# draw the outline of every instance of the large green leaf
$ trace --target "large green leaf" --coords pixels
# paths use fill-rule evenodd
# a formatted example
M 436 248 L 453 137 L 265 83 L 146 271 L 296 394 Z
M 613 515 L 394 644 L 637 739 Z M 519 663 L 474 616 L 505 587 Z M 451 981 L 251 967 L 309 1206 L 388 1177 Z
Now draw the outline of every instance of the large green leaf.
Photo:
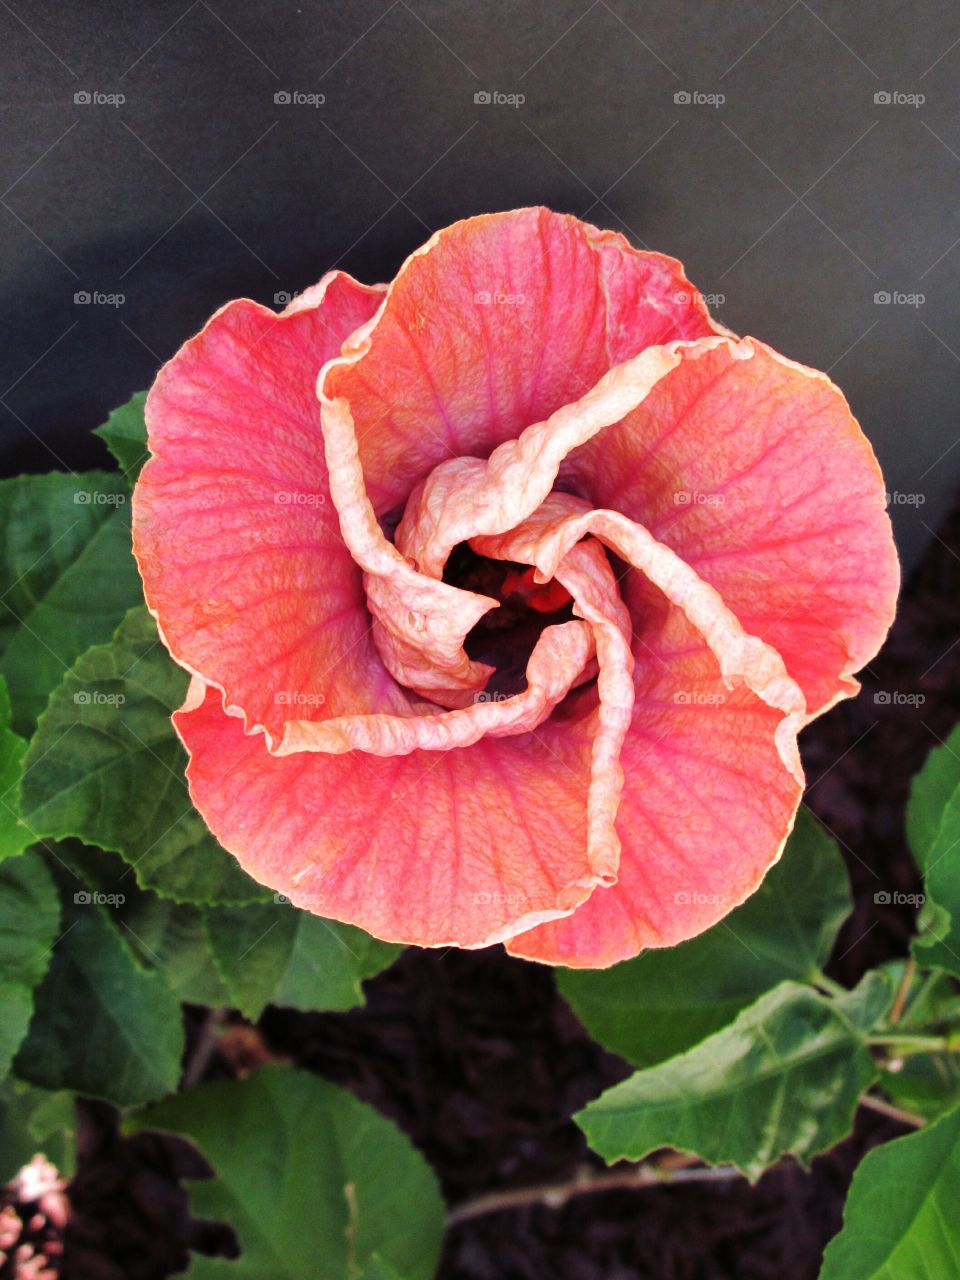
M 126 404 L 112 411 L 106 422 L 92 433 L 104 439 L 111 453 L 118 462 L 128 483 L 132 487 L 148 454 L 146 440 L 146 427 L 144 417 L 144 408 L 147 392 L 137 392 Z
M 19 815 L 19 789 L 22 777 L 24 758 L 28 743 L 11 729 L 12 711 L 5 679 L 0 674 L 0 860 L 19 854 L 35 839 L 30 831 L 21 823 Z
M 122 475 L 96 471 L 80 474 L 25 475 L 0 482 L 0 671 L 7 679 L 13 704 L 13 726 L 27 736 L 67 667 L 89 646 L 107 640 L 127 609 L 142 600 L 142 590 L 131 551 L 128 490 Z
M 47 851 L 76 876 L 75 890 L 95 891 L 108 896 L 114 905 L 110 918 L 116 924 L 118 933 L 140 964 L 151 970 L 158 970 L 180 1000 L 202 1005 L 219 1006 L 231 1004 L 230 997 L 220 978 L 210 950 L 202 909 L 190 904 L 179 904 L 140 888 L 127 865 L 114 853 L 83 845 L 76 840 L 46 844 Z
M 888 1143 L 868 1153 L 855 1172 L 845 1211 L 843 1228 L 827 1247 L 819 1280 L 943 1280 L 960 1275 L 960 1220 L 957 1209 L 960 1199 L 960 1107 L 924 1129 Z
M 236 1231 L 242 1251 L 237 1261 L 196 1257 L 188 1275 L 196 1280 L 355 1280 L 377 1255 L 408 1280 L 429 1280 L 436 1267 L 443 1227 L 444 1212 L 435 1177 L 422 1157 L 390 1122 L 340 1088 L 306 1073 L 282 1067 L 267 1067 L 245 1081 L 207 1084 L 128 1118 L 126 1129 L 171 1131 L 192 1138 L 214 1169 L 215 1179 L 193 1185 L 192 1212 L 207 1219 L 226 1220 Z
M 27 854 L 0 864 L 0 1079 L 7 1074 L 14 1055 L 28 1029 L 34 1006 L 34 991 L 46 973 L 60 924 L 60 905 L 57 890 L 49 871 L 37 855 Z
M 72 1176 L 75 1162 L 76 1131 L 74 1098 L 67 1092 L 51 1093 L 10 1077 L 0 1085 L 0 1185 L 6 1182 L 36 1154 L 41 1153 L 66 1177 Z
M 184 777 L 186 757 L 171 725 L 170 714 L 182 703 L 188 677 L 167 657 L 145 608 L 129 612 L 112 642 L 89 649 L 68 672 L 42 716 L 25 761 L 21 805 L 25 820 L 38 835 L 59 839 L 73 837 L 119 854 L 132 866 L 139 884 L 175 901 L 201 903 L 256 901 L 268 896 L 216 842 L 191 804 Z
M 907 834 L 912 851 L 924 877 L 925 902 L 919 916 L 919 934 L 912 947 L 918 963 L 926 967 L 937 967 L 960 977 L 960 726 L 956 726 L 945 743 L 930 752 L 922 768 L 913 780 L 907 810 Z
M 205 913 L 210 944 L 221 975 L 235 1005 L 247 1017 L 256 1020 L 268 1002 L 302 1010 L 345 1010 L 363 1003 L 362 982 L 390 964 L 402 948 L 375 940 L 357 928 L 327 920 L 282 903 L 210 909 Z
M 699 937 L 671 949 L 650 951 L 605 971 L 558 970 L 558 987 L 594 1039 L 638 1065 L 649 1065 L 680 1053 L 731 1021 L 744 1007 L 782 980 L 811 981 L 829 956 L 837 931 L 851 907 L 846 870 L 835 843 L 803 809 L 781 860 L 772 868 L 756 893 L 724 920 Z
M 913 952 L 919 963 L 925 967 L 936 967 L 960 977 L 960 784 L 952 792 L 943 809 L 937 829 L 924 857 L 924 888 L 928 898 L 921 920 L 922 931 L 914 943 Z
M 787 981 L 742 1012 L 735 1022 L 684 1054 L 637 1073 L 600 1096 L 575 1117 L 592 1147 L 609 1162 L 622 1158 L 640 1160 L 656 1148 L 671 1147 L 695 1154 L 712 1164 L 733 1163 L 752 1179 L 787 1152 L 803 1163 L 840 1140 L 849 1131 L 859 1098 L 876 1076 L 876 1067 L 862 1037 L 831 1001 L 798 984 Z
M 921 871 L 926 868 L 928 853 L 937 834 L 944 808 L 960 782 L 960 724 L 953 731 L 944 744 L 930 751 L 923 766 L 912 781 L 907 808 L 906 826 L 910 845 Z
M 57 877 L 65 888 L 62 934 L 55 948 L 47 975 L 36 993 L 34 1017 L 14 1064 L 18 1076 L 49 1089 L 68 1089 L 125 1106 L 153 1100 L 177 1088 L 184 1041 L 180 1004 L 160 974 L 148 973 L 135 961 L 109 916 L 115 906 L 98 904 L 96 892 L 74 888 L 73 878 L 62 872 Z

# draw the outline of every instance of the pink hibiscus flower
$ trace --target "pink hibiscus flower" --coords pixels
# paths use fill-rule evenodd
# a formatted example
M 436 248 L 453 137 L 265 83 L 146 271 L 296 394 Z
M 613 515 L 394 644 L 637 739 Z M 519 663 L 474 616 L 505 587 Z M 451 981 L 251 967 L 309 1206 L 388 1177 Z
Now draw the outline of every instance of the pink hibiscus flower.
M 634 249 L 620 236 L 540 208 L 467 219 L 440 232 L 407 260 L 391 285 L 368 287 L 334 271 L 277 314 L 246 299 L 227 304 L 161 371 L 146 403 L 151 454 L 134 497 L 134 542 L 148 603 L 171 655 L 194 676 L 175 726 L 189 754 L 190 795 L 214 834 L 252 876 L 317 914 L 356 924 L 380 938 L 429 946 L 479 947 L 504 940 L 512 953 L 551 963 L 599 967 L 695 936 L 752 893 L 784 847 L 803 789 L 796 734 L 811 719 L 859 688 L 852 674 L 875 654 L 893 617 L 899 575 L 877 462 L 842 395 L 827 377 L 715 324 L 676 260 Z

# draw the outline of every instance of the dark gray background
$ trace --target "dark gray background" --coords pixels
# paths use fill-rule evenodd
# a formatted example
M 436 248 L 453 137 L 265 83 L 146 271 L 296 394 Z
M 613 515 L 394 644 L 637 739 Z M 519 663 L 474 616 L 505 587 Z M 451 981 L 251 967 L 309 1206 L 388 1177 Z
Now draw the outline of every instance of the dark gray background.
M 354 0 L 347 4 L 161 0 L 148 4 L 0 1 L 3 277 L 0 422 L 4 471 L 88 465 L 105 459 L 89 432 L 113 405 L 150 382 L 156 367 L 226 299 L 244 294 L 269 303 L 340 264 L 365 280 L 384 279 L 433 229 L 474 212 L 542 202 L 624 231 L 633 242 L 678 255 L 703 293 L 724 295 L 715 312 L 730 328 L 758 335 L 794 358 L 828 370 L 848 395 L 886 470 L 900 545 L 912 559 L 932 534 L 960 479 L 957 408 L 960 398 L 960 115 L 960 8 L 956 4 L 846 3 L 841 0 L 760 0 L 739 6 L 691 0 L 564 0 L 551 4 L 497 0 Z M 474 103 L 481 90 L 526 96 L 521 106 Z M 74 304 L 79 291 L 125 295 L 123 305 Z M 323 107 L 274 102 L 282 92 L 326 95 Z M 874 302 L 880 291 L 924 295 L 922 304 Z M 877 93 L 926 96 L 921 106 L 874 101 Z M 74 102 L 77 93 L 126 96 L 122 105 Z M 683 93 L 726 96 L 720 106 L 674 101 Z

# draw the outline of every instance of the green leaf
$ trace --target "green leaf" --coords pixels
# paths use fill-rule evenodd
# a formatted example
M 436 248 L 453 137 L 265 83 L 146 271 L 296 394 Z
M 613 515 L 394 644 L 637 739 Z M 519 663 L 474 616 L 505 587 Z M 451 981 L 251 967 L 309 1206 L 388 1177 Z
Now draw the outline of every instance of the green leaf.
M 849 1133 L 859 1098 L 877 1074 L 864 1040 L 830 1000 L 789 981 L 765 995 L 727 1027 L 683 1055 L 637 1073 L 600 1096 L 575 1117 L 592 1147 L 610 1163 L 621 1158 L 639 1160 L 660 1147 L 671 1147 L 698 1155 L 710 1164 L 733 1163 L 752 1179 L 787 1152 L 804 1164 Z
M 16 1059 L 15 1070 L 24 1079 L 49 1089 L 65 1088 L 125 1106 L 153 1100 L 177 1088 L 184 1041 L 180 1004 L 160 975 L 145 972 L 131 955 L 107 913 L 114 907 L 98 905 L 94 892 L 73 888 L 74 880 L 63 871 L 57 877 L 67 887 L 64 897 L 63 933 L 55 948 L 46 977 L 36 993 L 34 1018 Z
M 404 1280 L 396 1270 L 379 1255 L 373 1255 L 360 1274 L 359 1280 Z
M 139 888 L 130 867 L 114 853 L 82 845 L 75 840 L 46 845 L 48 851 L 79 877 L 73 888 L 102 893 L 113 900 L 111 919 L 117 925 L 119 935 L 141 966 L 160 972 L 179 1000 L 202 1005 L 221 1006 L 230 1004 L 230 997 L 218 974 L 210 949 L 202 909 L 188 904 L 178 904 Z
M 924 889 L 928 898 L 922 917 L 920 934 L 914 943 L 913 950 L 918 963 L 925 967 L 940 968 L 960 978 L 960 784 L 951 794 L 945 805 L 934 837 L 925 855 Z
M 854 989 L 835 999 L 834 1003 L 856 1030 L 865 1034 L 876 1029 L 888 1015 L 897 991 L 897 983 L 892 972 L 886 968 L 867 971 Z
M 377 1255 L 408 1280 L 429 1280 L 437 1264 L 445 1212 L 433 1172 L 403 1134 L 382 1116 L 341 1089 L 307 1073 L 275 1066 L 266 1067 L 247 1080 L 204 1085 L 128 1118 L 126 1130 L 165 1129 L 191 1138 L 214 1168 L 214 1180 L 193 1184 L 192 1212 L 206 1219 L 227 1220 L 236 1231 L 242 1251 L 237 1261 L 196 1257 L 189 1273 L 193 1280 L 304 1280 L 355 1280 Z
M 206 915 L 208 935 L 217 966 L 234 1004 L 247 1017 L 255 1021 L 268 1003 L 305 1010 L 346 1010 L 364 1003 L 361 983 L 390 964 L 403 948 L 375 940 L 357 928 L 321 918 L 283 903 L 207 910 Z
M 146 426 L 144 418 L 144 408 L 147 391 L 135 393 L 126 404 L 113 410 L 104 424 L 92 432 L 105 441 L 110 452 L 118 462 L 128 483 L 132 487 L 148 455 Z
M 960 1222 L 956 1210 L 960 1199 L 960 1108 L 920 1131 L 884 1144 L 868 1153 L 855 1172 L 845 1211 L 843 1228 L 827 1247 L 819 1280 L 932 1280 L 960 1275 Z
M 894 1104 L 906 1110 L 928 1118 L 936 1117 L 960 1102 L 960 1058 L 954 1054 L 936 1054 L 919 1053 L 908 1055 L 898 1062 L 896 1071 L 885 1070 L 881 1073 L 880 1086 Z
M 33 853 L 0 864 L 0 1079 L 7 1074 L 14 1055 L 27 1032 L 34 1009 L 34 992 L 47 971 L 60 923 L 60 901 L 54 881 L 40 858 Z
M 912 1053 L 895 1060 L 895 1069 L 881 1071 L 880 1083 L 883 1090 L 896 1105 L 928 1118 L 936 1117 L 960 1102 L 960 1055 L 947 1053 Z M 947 1036 L 960 1028 L 960 995 L 952 978 L 945 973 L 933 971 L 921 982 L 915 982 L 898 1024 L 900 1031 Z M 894 961 L 887 966 L 892 980 L 898 985 L 902 977 L 903 961 Z
M 126 934 L 128 944 L 143 963 L 161 973 L 178 999 L 186 1002 L 217 1007 L 232 1004 L 231 995 L 221 979 L 210 950 L 203 909 L 187 904 L 179 904 L 141 891 L 118 910 L 118 921 Z
M 129 496 L 122 476 L 94 470 L 77 476 L 69 474 L 25 475 L 0 482 L 0 673 L 6 677 L 13 705 L 13 728 L 28 737 L 52 690 L 59 683 L 65 670 L 88 646 L 107 640 L 127 609 L 142 600 L 142 589 L 131 551 Z
M 32 834 L 19 820 L 19 788 L 23 771 L 23 762 L 28 742 L 10 729 L 12 713 L 9 695 L 4 677 L 0 674 L 0 861 L 21 853 L 34 839 Z
M 944 744 L 931 750 L 922 768 L 912 781 L 906 816 L 907 836 L 920 870 L 925 870 L 929 851 L 936 837 L 945 806 L 960 783 L 960 725 L 958 725 Z
M 71 1177 L 75 1166 L 76 1129 L 74 1097 L 66 1092 L 53 1093 L 35 1088 L 24 1082 L 9 1078 L 0 1085 L 0 1185 L 8 1181 L 38 1153 L 42 1153 L 67 1178 Z
M 670 949 L 650 951 L 605 971 L 557 970 L 557 985 L 591 1035 L 603 1045 L 639 1066 L 651 1065 L 692 1047 L 707 1035 L 723 1027 L 764 992 L 785 979 L 812 981 L 828 957 L 837 933 L 851 906 L 846 870 L 835 843 L 803 809 L 783 855 L 752 897 L 704 935 Z
M 158 639 L 154 622 L 142 607 L 128 613 L 112 642 L 89 649 L 75 664 L 51 697 L 26 756 L 21 805 L 25 820 L 38 835 L 58 839 L 73 837 L 121 855 L 133 868 L 139 885 L 178 902 L 208 903 L 261 901 L 268 896 L 213 839 L 190 801 L 184 776 L 186 755 L 173 730 L 169 716 L 183 701 L 188 676 L 168 658 Z

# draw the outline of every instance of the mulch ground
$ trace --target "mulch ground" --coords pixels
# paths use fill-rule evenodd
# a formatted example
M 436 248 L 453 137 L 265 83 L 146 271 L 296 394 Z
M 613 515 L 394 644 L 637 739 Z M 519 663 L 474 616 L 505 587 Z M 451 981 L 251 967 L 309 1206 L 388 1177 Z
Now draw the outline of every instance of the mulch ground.
M 324 1015 L 269 1009 L 257 1029 L 231 1025 L 204 1078 L 246 1073 L 269 1054 L 338 1082 L 394 1119 L 431 1160 L 452 1207 L 486 1192 L 567 1180 L 595 1161 L 569 1117 L 580 1105 L 629 1072 L 625 1064 L 590 1041 L 555 989 L 551 972 L 492 951 L 479 953 L 410 951 L 368 985 L 367 1007 L 346 1014 Z M 896 1123 L 862 1111 L 854 1135 L 804 1172 L 790 1162 L 770 1172 L 754 1188 L 741 1181 L 580 1195 L 558 1208 L 535 1205 L 471 1219 L 450 1230 L 437 1280 L 814 1280 L 825 1243 L 838 1230 L 850 1174 L 867 1149 L 902 1132 Z M 904 807 L 910 779 L 928 752 L 960 718 L 960 646 L 943 656 L 960 631 L 960 507 L 940 531 L 903 595 L 899 616 L 884 651 L 864 675 L 862 696 L 837 708 L 803 734 L 810 806 L 842 843 L 858 903 L 839 940 L 830 974 L 849 985 L 868 967 L 905 953 L 913 925 L 911 908 L 874 904 L 876 890 L 916 892 L 920 885 L 904 840 Z M 187 1265 L 189 1247 L 229 1253 L 230 1232 L 193 1221 L 179 1180 L 202 1168 L 187 1145 L 150 1135 L 120 1140 L 111 1107 L 82 1105 L 81 1150 L 61 1275 L 67 1280 L 160 1280 Z M 875 693 L 923 694 L 923 704 L 894 697 L 877 703 Z M 198 1036 L 204 1011 L 188 1010 L 191 1033 Z

